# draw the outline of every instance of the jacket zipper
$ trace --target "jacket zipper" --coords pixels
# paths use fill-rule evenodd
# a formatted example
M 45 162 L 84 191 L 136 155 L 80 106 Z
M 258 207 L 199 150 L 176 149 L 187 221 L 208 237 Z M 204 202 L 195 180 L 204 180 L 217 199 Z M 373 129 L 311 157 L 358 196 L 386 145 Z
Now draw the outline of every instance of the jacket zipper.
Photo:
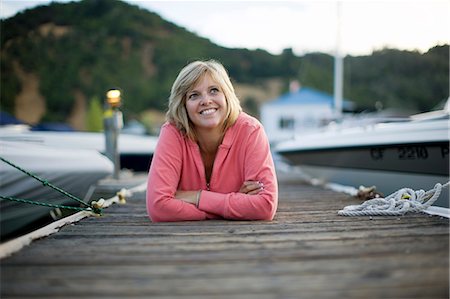
M 206 179 L 205 166 L 202 160 L 199 146 L 197 146 L 198 153 L 200 157 L 201 164 L 203 168 L 203 171 L 206 183 L 206 191 L 210 191 L 210 183 L 213 171 L 214 171 L 214 166 L 213 164 L 213 169 L 211 174 L 210 181 L 207 181 Z

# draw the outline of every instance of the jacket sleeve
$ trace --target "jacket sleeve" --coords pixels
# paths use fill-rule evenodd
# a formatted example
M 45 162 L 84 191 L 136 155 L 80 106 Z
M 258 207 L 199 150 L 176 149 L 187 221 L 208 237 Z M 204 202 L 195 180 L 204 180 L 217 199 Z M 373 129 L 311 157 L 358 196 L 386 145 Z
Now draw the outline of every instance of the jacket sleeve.
M 199 220 L 214 218 L 214 215 L 208 215 L 208 213 L 200 210 L 192 204 L 185 202 L 174 197 L 179 183 L 182 164 L 182 145 L 181 136 L 171 127 L 166 125 L 162 127 L 157 146 L 154 153 L 149 172 L 147 186 L 146 202 L 148 215 L 153 222 L 172 221 Z
M 244 155 L 243 162 L 245 180 L 255 180 L 264 183 L 264 190 L 255 195 L 249 195 L 237 192 L 225 194 L 208 191 L 202 191 L 199 203 L 199 209 L 206 212 L 219 215 L 226 219 L 245 220 L 272 220 L 276 212 L 278 201 L 278 188 L 276 174 L 268 140 L 262 126 L 259 126 L 247 136 L 241 138 L 243 140 L 236 140 L 237 144 L 246 146 L 241 153 Z

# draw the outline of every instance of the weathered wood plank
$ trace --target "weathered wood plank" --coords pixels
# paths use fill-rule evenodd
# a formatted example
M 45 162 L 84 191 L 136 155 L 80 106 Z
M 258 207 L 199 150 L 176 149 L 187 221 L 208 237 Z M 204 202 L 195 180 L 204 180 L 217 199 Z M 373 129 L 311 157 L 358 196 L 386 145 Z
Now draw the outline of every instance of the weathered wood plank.
M 276 219 L 270 222 L 232 221 L 213 221 L 152 224 L 147 218 L 143 193 L 137 194 L 124 205 L 117 205 L 107 209 L 104 216 L 85 219 L 78 224 L 65 227 L 57 234 L 37 241 L 17 254 L 1 261 L 1 297 L 42 298 L 96 298 L 100 297 L 115 298 L 289 298 L 383 298 L 449 298 L 449 221 L 440 217 L 412 213 L 401 217 L 341 217 L 336 214 L 339 209 L 359 201 L 345 195 L 298 183 L 281 184 L 280 186 L 280 204 Z
M 443 275 L 446 269 L 432 271 L 434 275 L 421 276 L 419 271 L 391 271 L 390 275 L 375 272 L 361 273 L 335 273 L 300 275 L 279 273 L 275 275 L 263 275 L 261 271 L 256 274 L 249 276 L 238 275 L 217 277 L 206 275 L 200 279 L 196 276 L 186 277 L 176 277 L 178 276 L 148 278 L 138 273 L 130 277 L 124 277 L 108 279 L 99 278 L 95 280 L 88 276 L 69 280 L 60 278 L 49 280 L 43 280 L 39 279 L 27 280 L 27 288 L 23 289 L 23 282 L 16 283 L 16 288 L 25 296 L 31 296 L 36 293 L 49 296 L 64 296 L 68 294 L 79 297 L 86 294 L 104 296 L 121 294 L 125 296 L 132 295 L 164 295 L 168 294 L 181 295 L 189 295 L 204 294 L 217 295 L 228 294 L 232 296 L 235 292 L 244 293 L 268 293 L 295 294 L 300 295 L 304 292 L 311 293 L 334 292 L 334 296 L 341 297 L 355 291 L 364 294 L 364 298 L 372 297 L 375 292 L 381 295 L 385 295 L 390 298 L 394 297 L 411 298 L 419 294 L 425 295 L 429 298 L 442 295 L 446 292 L 443 288 L 436 284 L 436 279 Z M 412 282 L 421 280 L 421 286 Z

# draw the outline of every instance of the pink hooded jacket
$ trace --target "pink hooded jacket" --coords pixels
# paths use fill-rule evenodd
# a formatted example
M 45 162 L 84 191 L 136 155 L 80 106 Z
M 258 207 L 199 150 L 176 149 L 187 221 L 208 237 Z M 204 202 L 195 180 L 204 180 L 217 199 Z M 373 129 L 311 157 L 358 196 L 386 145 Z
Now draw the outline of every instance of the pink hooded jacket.
M 198 144 L 185 137 L 173 124 L 166 123 L 162 126 L 158 143 L 152 161 L 148 177 L 146 201 L 148 214 L 152 222 L 216 219 L 263 220 L 272 220 L 276 212 L 278 199 L 278 189 L 276 175 L 268 141 L 262 126 L 256 119 L 242 112 L 239 116 L 235 124 L 226 131 L 223 141 L 217 152 L 209 184 L 206 183 L 205 171 Z M 198 207 L 173 197 L 178 189 L 186 191 L 202 189 Z M 249 195 L 238 192 L 243 183 L 248 180 L 261 181 L 265 188 L 256 195 Z

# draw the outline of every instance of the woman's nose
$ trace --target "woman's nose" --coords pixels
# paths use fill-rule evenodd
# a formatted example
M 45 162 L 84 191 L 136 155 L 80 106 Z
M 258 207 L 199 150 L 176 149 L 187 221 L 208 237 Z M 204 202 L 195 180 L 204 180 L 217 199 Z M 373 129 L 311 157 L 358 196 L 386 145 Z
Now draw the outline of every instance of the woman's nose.
M 203 94 L 205 95 L 202 95 L 200 104 L 202 105 L 206 105 L 210 103 L 211 101 L 211 100 L 208 94 Z

